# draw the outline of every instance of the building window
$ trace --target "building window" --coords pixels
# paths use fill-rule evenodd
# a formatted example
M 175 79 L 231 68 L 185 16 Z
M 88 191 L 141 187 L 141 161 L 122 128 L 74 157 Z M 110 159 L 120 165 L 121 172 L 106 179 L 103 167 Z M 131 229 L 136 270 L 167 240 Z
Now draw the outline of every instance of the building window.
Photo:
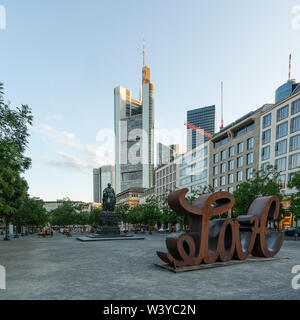
M 267 169 L 270 164 L 270 162 L 266 162 L 262 164 L 261 168 L 263 172 L 267 172 L 268 170 Z
M 247 149 L 250 150 L 254 148 L 254 137 L 250 137 L 252 138 L 247 139 Z
M 288 117 L 289 109 L 289 105 L 287 105 L 277 110 L 277 121 L 280 121 Z
M 213 179 L 213 187 L 216 188 L 218 187 L 218 179 Z
M 289 169 L 294 169 L 300 166 L 300 153 L 295 153 L 297 154 L 290 155 L 289 158 Z
M 214 154 L 213 158 L 213 162 L 216 163 L 220 162 L 219 161 L 219 154 L 217 153 L 218 154 Z
M 216 167 L 213 167 L 213 173 L 214 177 L 216 175 L 218 175 L 218 166 L 214 166 Z
M 265 131 L 262 133 L 262 143 L 263 145 L 269 143 L 271 139 L 271 129 L 269 129 Z
M 275 165 L 277 169 L 280 173 L 280 171 L 285 171 L 286 169 L 286 157 L 282 157 L 284 158 L 276 159 L 275 161 Z
M 234 134 L 235 137 L 240 136 L 254 129 L 254 122 L 252 122 L 252 123 L 241 128 L 237 130 Z
M 243 180 L 243 171 L 238 171 L 237 174 L 237 181 L 239 182 Z
M 222 150 L 224 151 L 221 151 L 221 161 L 225 160 L 226 158 L 226 150 Z
M 233 170 L 234 168 L 234 160 L 230 160 L 228 163 L 228 170 Z
M 247 156 L 247 163 L 248 165 L 253 163 L 254 159 L 254 156 L 253 151 L 251 154 L 250 152 Z
M 253 175 L 253 168 L 249 168 L 246 170 L 247 180 L 248 180 L 252 179 Z
M 235 156 L 234 155 L 234 146 L 230 146 L 232 147 L 229 147 L 229 157 Z
M 271 125 L 271 113 L 263 117 L 263 128 L 265 128 Z
M 214 148 L 216 148 L 228 142 L 229 141 L 229 137 L 227 136 L 218 141 L 214 142 Z
M 241 168 L 243 165 L 243 156 L 239 157 L 237 159 L 237 168 Z
M 244 150 L 244 142 L 242 142 L 238 144 L 237 147 L 237 151 L 238 153 L 242 153 Z
M 262 149 L 262 156 L 261 154 L 262 158 L 262 161 L 266 160 L 270 158 L 270 146 L 268 146 L 263 148 Z
M 226 184 L 225 177 L 226 176 L 222 176 L 221 178 L 220 176 L 220 186 L 224 186 Z
M 228 175 L 228 184 L 232 184 L 234 181 L 234 174 L 232 173 Z
M 281 185 L 282 188 L 285 188 L 286 179 L 286 175 L 284 174 L 279 176 L 278 175 L 277 182 L 277 183 Z
M 288 123 L 287 121 L 281 124 L 277 125 L 276 130 L 276 139 L 278 139 L 287 135 L 288 131 Z
M 290 138 L 290 151 L 294 151 L 300 149 L 300 134 L 299 134 L 297 135 L 296 135 Z
M 222 163 L 221 166 L 221 173 L 225 173 L 226 169 L 226 163 Z
M 283 140 L 278 142 L 276 142 L 275 147 L 275 155 L 278 156 L 286 153 L 287 151 L 287 139 Z
M 291 115 L 298 113 L 300 110 L 300 99 L 297 100 L 292 103 L 291 111 Z
M 229 187 L 228 190 L 229 193 L 233 193 L 234 189 L 233 187 Z
M 291 133 L 292 133 L 296 132 L 300 130 L 300 116 L 298 116 L 291 119 L 291 130 L 290 128 Z

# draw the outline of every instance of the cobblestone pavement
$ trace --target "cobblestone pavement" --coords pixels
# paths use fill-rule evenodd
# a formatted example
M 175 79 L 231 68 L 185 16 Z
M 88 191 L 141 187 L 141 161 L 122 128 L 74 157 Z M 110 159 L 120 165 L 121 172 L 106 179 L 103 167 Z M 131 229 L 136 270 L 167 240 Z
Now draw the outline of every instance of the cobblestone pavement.
M 244 264 L 175 274 L 157 267 L 153 263 L 161 263 L 156 254 L 156 250 L 165 251 L 165 235 L 155 234 L 147 235 L 145 240 L 131 241 L 81 242 L 74 237 L 70 238 L 56 233 L 53 238 L 39 238 L 35 235 L 14 239 L 8 242 L 0 240 L 0 264 L 6 268 L 6 290 L 0 290 L 0 300 L 7 299 L 90 299 L 94 300 L 103 299 L 220 299 L 300 299 L 300 290 L 292 289 L 291 282 L 295 274 L 290 273 L 293 265 L 300 265 L 300 241 L 285 241 L 283 247 L 277 256 L 290 257 L 290 259 Z

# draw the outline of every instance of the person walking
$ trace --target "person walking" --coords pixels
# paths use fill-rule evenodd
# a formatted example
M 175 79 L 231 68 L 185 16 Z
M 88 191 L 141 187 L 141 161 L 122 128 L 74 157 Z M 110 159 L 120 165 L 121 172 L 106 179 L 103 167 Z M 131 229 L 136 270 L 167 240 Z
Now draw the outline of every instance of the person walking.
M 53 228 L 51 226 L 50 232 L 52 238 L 53 236 Z

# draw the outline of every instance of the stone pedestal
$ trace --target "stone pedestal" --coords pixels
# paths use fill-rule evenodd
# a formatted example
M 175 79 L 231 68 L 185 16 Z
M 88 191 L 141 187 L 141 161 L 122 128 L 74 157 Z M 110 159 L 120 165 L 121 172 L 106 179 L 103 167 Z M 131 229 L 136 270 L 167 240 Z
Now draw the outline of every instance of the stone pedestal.
M 99 226 L 98 230 L 96 234 L 104 236 L 107 236 L 120 235 L 120 229 L 118 225 L 118 215 L 116 212 L 106 211 L 102 211 L 99 215 Z

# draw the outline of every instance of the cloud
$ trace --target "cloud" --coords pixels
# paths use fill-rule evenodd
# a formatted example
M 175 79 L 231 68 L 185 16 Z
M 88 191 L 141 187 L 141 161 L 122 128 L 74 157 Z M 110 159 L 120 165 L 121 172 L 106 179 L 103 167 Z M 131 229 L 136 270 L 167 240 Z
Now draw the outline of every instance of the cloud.
M 102 141 L 100 145 L 87 144 L 83 144 L 77 139 L 75 134 L 67 131 L 59 131 L 47 124 L 42 124 L 30 128 L 35 132 L 36 132 L 45 140 L 53 141 L 59 145 L 67 146 L 70 152 L 60 151 L 56 151 L 57 159 L 35 159 L 43 165 L 48 165 L 54 167 L 58 167 L 67 170 L 82 172 L 91 174 L 92 168 L 114 163 L 114 153 L 113 144 Z
M 46 124 L 42 124 L 37 126 L 32 127 L 33 131 L 35 131 L 41 134 L 45 138 L 49 138 L 60 144 L 65 145 L 72 148 L 77 148 L 81 149 L 82 148 L 81 144 L 77 141 L 76 142 L 76 138 L 75 134 L 67 131 L 59 131 L 51 127 L 50 125 Z
M 65 170 L 77 171 L 85 173 L 90 173 L 92 168 L 89 164 L 78 157 L 68 153 L 60 151 L 57 152 L 61 159 L 51 159 L 49 160 L 43 159 L 39 161 L 43 164 L 58 168 L 61 168 Z

